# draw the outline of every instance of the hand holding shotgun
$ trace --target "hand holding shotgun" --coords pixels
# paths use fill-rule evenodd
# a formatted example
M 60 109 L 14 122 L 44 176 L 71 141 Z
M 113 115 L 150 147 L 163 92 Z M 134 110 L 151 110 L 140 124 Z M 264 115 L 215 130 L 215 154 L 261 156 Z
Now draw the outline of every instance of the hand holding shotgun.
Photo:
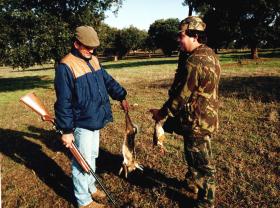
M 67 148 L 71 148 L 72 144 L 74 141 L 74 137 L 73 133 L 69 133 L 67 134 L 62 134 L 61 138 L 62 142 L 65 146 Z

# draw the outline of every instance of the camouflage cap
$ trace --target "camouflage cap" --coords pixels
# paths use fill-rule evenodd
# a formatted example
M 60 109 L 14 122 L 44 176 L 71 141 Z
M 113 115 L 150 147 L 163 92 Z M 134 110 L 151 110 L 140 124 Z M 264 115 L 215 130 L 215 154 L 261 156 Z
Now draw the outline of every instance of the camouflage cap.
M 184 30 L 182 31 L 189 30 L 193 30 L 204 31 L 206 27 L 206 25 L 202 20 L 200 17 L 196 16 L 190 16 L 181 21 L 180 26 L 180 30 Z
M 100 42 L 97 34 L 93 27 L 89 26 L 78 26 L 75 31 L 75 35 L 76 39 L 80 41 L 80 42 L 86 46 L 91 47 L 96 47 L 100 45 Z

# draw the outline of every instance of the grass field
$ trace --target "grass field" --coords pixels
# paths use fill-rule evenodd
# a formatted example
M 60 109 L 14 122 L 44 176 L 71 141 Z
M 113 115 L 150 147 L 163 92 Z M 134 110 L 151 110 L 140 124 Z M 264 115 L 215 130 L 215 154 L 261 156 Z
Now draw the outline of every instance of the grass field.
M 213 148 L 217 169 L 217 207 L 280 207 L 280 108 L 280 51 L 265 51 L 260 54 L 262 58 L 256 61 L 247 60 L 248 53 L 224 53 L 220 54 L 223 72 L 220 84 L 220 130 L 215 136 L 213 142 Z M 147 109 L 160 107 L 167 97 L 167 91 L 172 81 L 177 64 L 177 57 L 164 58 L 108 62 L 103 64 L 110 74 L 128 90 L 128 100 L 131 105 L 130 113 L 133 120 L 140 128 L 140 132 L 137 137 L 136 149 L 139 162 L 144 166 L 144 172 L 134 172 L 126 179 L 118 175 L 122 160 L 121 149 L 124 133 L 124 113 L 120 110 L 119 103 L 112 101 L 114 121 L 101 131 L 101 144 L 98 162 L 98 173 L 108 189 L 119 202 L 132 202 L 136 207 L 159 208 L 191 207 L 192 201 L 191 196 L 184 188 L 182 184 L 186 170 L 184 159 L 182 138 L 176 135 L 167 134 L 165 145 L 168 151 L 163 156 L 152 144 L 153 122 Z M 33 91 L 37 94 L 52 113 L 55 96 L 53 88 L 54 69 L 45 70 L 33 69 L 22 71 L 18 71 L 3 67 L 0 71 L 0 154 L 2 154 L 2 206 L 6 208 L 20 207 L 24 208 L 39 207 L 75 207 L 75 201 L 72 190 L 70 163 L 70 154 L 63 147 L 49 124 L 41 122 L 40 118 L 18 102 L 19 98 L 28 92 Z

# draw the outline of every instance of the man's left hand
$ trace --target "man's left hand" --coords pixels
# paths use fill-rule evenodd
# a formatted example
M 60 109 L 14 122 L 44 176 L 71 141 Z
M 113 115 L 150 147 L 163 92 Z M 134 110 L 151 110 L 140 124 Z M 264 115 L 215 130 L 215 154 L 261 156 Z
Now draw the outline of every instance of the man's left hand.
M 158 122 L 164 119 L 165 118 L 165 114 L 164 116 L 163 113 L 161 109 L 150 109 L 149 112 L 152 113 L 152 118 L 157 122 Z

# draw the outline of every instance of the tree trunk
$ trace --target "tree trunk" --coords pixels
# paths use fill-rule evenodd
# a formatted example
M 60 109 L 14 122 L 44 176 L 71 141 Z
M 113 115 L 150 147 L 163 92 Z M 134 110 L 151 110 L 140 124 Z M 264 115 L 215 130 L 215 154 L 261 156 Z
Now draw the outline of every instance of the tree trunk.
M 257 47 L 251 47 L 251 58 L 254 59 L 258 59 L 259 57 L 258 56 L 258 52 Z
M 192 16 L 192 14 L 193 8 L 191 3 L 189 3 L 188 7 L 189 5 L 189 11 L 188 16 Z

